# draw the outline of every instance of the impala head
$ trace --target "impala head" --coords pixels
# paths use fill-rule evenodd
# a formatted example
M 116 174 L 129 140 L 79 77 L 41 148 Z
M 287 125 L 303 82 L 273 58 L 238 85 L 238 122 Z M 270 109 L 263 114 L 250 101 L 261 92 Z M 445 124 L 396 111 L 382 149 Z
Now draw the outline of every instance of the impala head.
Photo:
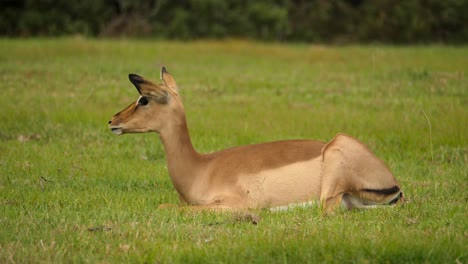
M 172 122 L 178 118 L 177 113 L 183 113 L 183 106 L 179 98 L 177 85 L 172 75 L 168 73 L 165 67 L 161 68 L 161 78 L 164 84 L 155 84 L 136 74 L 129 74 L 129 78 L 140 94 L 138 100 L 113 116 L 109 123 L 109 127 L 113 133 L 118 135 L 126 133 L 160 132 L 166 127 L 168 123 Z

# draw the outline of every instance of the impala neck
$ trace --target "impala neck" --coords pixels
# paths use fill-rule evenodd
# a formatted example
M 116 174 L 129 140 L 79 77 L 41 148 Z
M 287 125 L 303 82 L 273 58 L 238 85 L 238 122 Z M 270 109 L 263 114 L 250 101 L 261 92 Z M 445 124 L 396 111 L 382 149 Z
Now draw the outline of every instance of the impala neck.
M 201 159 L 201 155 L 194 149 L 190 138 L 186 120 L 185 113 L 184 113 L 177 118 L 171 120 L 171 124 L 164 129 L 160 131 L 160 138 L 164 146 L 168 166 L 169 174 L 174 185 L 179 194 L 186 200 L 184 195 L 189 189 L 194 181 L 196 168 Z

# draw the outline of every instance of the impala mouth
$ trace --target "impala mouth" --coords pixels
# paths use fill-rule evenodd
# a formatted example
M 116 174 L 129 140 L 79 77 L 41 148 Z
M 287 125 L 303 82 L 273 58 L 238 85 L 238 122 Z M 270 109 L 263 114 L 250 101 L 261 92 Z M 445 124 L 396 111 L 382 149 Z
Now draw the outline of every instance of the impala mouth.
M 111 127 L 110 129 L 112 133 L 117 134 L 115 135 L 119 135 L 123 134 L 123 131 L 121 127 Z

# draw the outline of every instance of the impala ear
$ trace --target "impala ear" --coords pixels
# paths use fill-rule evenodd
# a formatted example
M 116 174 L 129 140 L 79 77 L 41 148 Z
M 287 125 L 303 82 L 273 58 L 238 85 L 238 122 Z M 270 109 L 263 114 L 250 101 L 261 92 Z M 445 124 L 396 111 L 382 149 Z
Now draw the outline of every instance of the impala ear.
M 166 86 L 177 92 L 178 92 L 178 88 L 174 78 L 173 77 L 167 70 L 164 66 L 161 69 L 161 76 L 160 76 Z
M 141 85 L 145 82 L 144 78 L 136 74 L 129 74 L 129 79 L 136 88 L 140 94 L 142 94 L 140 89 Z
M 170 97 L 168 92 L 162 89 L 156 85 L 148 81 L 147 81 L 142 77 L 138 75 L 134 74 L 129 74 L 129 79 L 134 85 L 138 91 L 140 95 L 155 98 L 157 102 L 163 104 L 167 104 L 169 101 Z

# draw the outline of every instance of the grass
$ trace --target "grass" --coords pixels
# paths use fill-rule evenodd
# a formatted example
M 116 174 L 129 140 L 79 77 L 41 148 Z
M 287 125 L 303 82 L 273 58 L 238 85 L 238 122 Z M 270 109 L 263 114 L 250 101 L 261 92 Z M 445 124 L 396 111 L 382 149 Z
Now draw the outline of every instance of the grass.
M 264 44 L 239 41 L 212 42 L 204 41 L 187 43 L 144 40 L 92 40 L 77 38 L 58 39 L 0 39 L 0 73 L 1 87 L 0 106 L 0 263 L 84 262 L 89 263 L 310 263 L 325 262 L 348 263 L 468 263 L 468 191 L 468 112 L 467 47 L 433 46 L 356 46 L 334 47 L 311 45 Z M 193 143 L 200 152 L 208 152 L 236 145 L 292 138 L 310 138 L 327 141 L 338 132 L 346 132 L 366 142 L 389 166 L 399 180 L 409 201 L 398 207 L 364 211 L 339 211 L 329 216 L 322 215 L 317 208 L 297 209 L 285 212 L 255 211 L 261 219 L 257 225 L 236 219 L 232 214 L 207 212 L 196 213 L 177 209 L 157 210 L 161 203 L 177 203 L 178 199 L 167 174 L 163 149 L 156 134 L 114 136 L 108 131 L 107 120 L 138 97 L 136 91 L 128 81 L 127 74 L 133 72 L 156 81 L 159 77 L 158 68 L 165 64 L 181 86 Z

